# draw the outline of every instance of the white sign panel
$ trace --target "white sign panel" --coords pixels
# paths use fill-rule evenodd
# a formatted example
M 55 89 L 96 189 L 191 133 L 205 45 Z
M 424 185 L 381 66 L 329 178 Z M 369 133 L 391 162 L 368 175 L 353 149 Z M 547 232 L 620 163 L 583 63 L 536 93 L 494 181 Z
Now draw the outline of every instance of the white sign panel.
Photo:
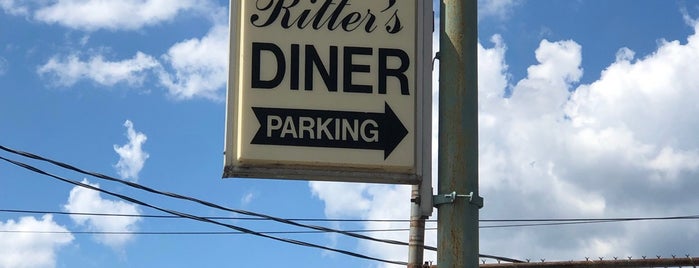
M 224 177 L 248 177 L 396 183 L 419 183 L 423 167 L 423 155 L 429 155 L 429 116 L 425 112 L 431 110 L 430 66 L 432 18 L 431 1 L 402 0 L 231 0 L 230 66 L 228 88 L 226 142 Z

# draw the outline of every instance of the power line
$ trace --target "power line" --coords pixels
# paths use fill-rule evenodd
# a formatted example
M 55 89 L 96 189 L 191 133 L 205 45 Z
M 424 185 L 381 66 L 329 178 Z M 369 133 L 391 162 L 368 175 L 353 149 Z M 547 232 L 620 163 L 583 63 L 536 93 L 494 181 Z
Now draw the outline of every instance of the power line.
M 4 209 L 0 209 L 0 213 L 4 212 L 11 213 L 40 214 L 74 215 L 81 216 L 92 216 L 115 217 L 130 217 L 153 218 L 176 219 L 181 219 L 182 217 L 169 215 L 127 214 L 103 213 L 59 212 L 61 211 L 34 210 L 26 210 Z M 541 223 L 519 224 L 489 225 L 478 227 L 484 229 L 504 228 L 523 227 L 555 226 L 600 223 L 605 223 L 618 222 L 618 220 L 601 220 L 591 219 L 593 220 L 581 221 L 574 221 L 552 222 Z M 337 230 L 339 231 L 351 233 L 378 232 L 410 231 L 407 229 L 399 229 L 363 230 Z M 201 218 L 224 220 L 248 220 L 259 221 L 268 219 L 245 217 L 203 217 Z M 309 231 L 291 232 L 294 233 L 330 233 L 327 231 L 317 231 Z M 436 228 L 426 228 L 427 231 L 431 231 L 436 230 Z M 309 220 L 316 220 L 320 221 L 323 219 L 306 219 Z M 363 221 L 361 220 L 351 220 L 354 221 Z M 638 220 L 646 219 L 645 217 Z M 384 221 L 392 221 L 390 220 L 381 220 Z M 516 220 L 520 222 L 524 220 Z
M 119 198 L 132 203 L 147 207 L 169 214 L 198 221 L 205 222 L 229 228 L 241 232 L 278 241 L 302 246 L 316 248 L 335 252 L 346 255 L 364 259 L 382 262 L 400 265 L 407 265 L 406 262 L 386 260 L 357 253 L 339 249 L 324 246 L 292 239 L 278 237 L 258 232 L 245 228 L 208 219 L 170 209 L 161 208 L 127 196 L 106 190 L 84 183 L 64 178 L 49 173 L 27 164 L 5 158 L 0 155 L 0 159 L 12 164 L 26 169 L 30 171 L 50 177 L 73 185 L 101 192 L 105 194 Z
M 174 219 L 179 219 L 180 217 L 169 215 L 158 215 L 136 214 L 125 214 L 103 213 L 66 212 L 43 210 L 29 210 L 7 209 L 0 209 L 0 212 L 13 213 L 40 214 L 74 215 L 94 216 L 117 217 L 134 217 L 151 218 Z M 409 220 L 404 220 L 398 219 L 394 220 L 390 219 L 373 219 L 375 220 L 367 219 L 332 219 L 310 218 L 285 218 L 285 220 L 301 222 L 409 222 Z M 235 220 L 258 221 L 269 221 L 269 219 L 254 217 L 237 217 L 215 216 L 209 216 L 203 218 L 222 220 Z
M 235 232 L 217 231 L 173 231 L 169 232 L 165 231 L 47 231 L 25 230 L 0 230 L 0 233 L 10 233 L 33 234 L 79 234 L 102 235 L 245 235 L 249 233 L 237 231 Z M 258 233 L 267 234 L 317 234 L 328 233 L 321 231 L 258 231 Z M 354 230 L 344 230 L 347 232 L 360 233 L 383 232 L 388 232 L 409 231 L 409 229 L 406 228 L 402 229 L 376 229 Z M 432 230 L 436 230 L 436 228 L 427 228 Z
M 74 234 L 97 235 L 241 235 L 247 233 L 241 232 L 180 232 L 124 232 L 86 231 L 39 231 L 17 230 L 0 230 L 0 233 L 45 234 Z M 326 233 L 321 231 L 270 231 L 268 232 L 260 232 L 258 233 L 271 234 L 307 234 Z M 485 254 L 479 254 L 479 258 L 486 258 L 515 263 L 524 263 L 524 261 L 515 259 Z M 346 232 L 376 232 L 399 231 L 409 231 L 409 229 L 377 229 L 375 230 L 346 230 Z M 436 228 L 425 228 L 428 230 L 436 231 Z
M 484 225 L 479 227 L 483 229 L 498 228 L 521 227 L 551 226 L 562 225 L 571 225 L 601 223 L 609 223 L 631 221 L 650 221 L 673 220 L 695 220 L 699 219 L 699 215 L 688 215 L 685 216 L 647 217 L 625 217 L 603 218 L 559 218 L 537 219 L 507 219 L 495 220 L 481 219 L 480 222 L 487 222 L 491 223 L 502 222 L 538 222 L 536 223 L 511 224 L 501 225 Z M 128 214 L 108 213 L 65 212 L 60 211 L 40 210 L 1 209 L 0 209 L 0 213 L 48 214 L 65 215 L 99 216 L 110 217 L 132 217 L 151 218 L 174 219 L 180 219 L 180 217 L 169 215 Z M 332 219 L 310 218 L 287 218 L 284 220 L 302 222 L 401 222 L 409 222 L 409 220 L 395 219 Z M 202 217 L 205 218 L 219 220 L 236 220 L 259 221 L 269 221 L 269 219 L 254 217 L 237 217 L 215 216 Z M 428 221 L 432 223 L 437 221 Z M 348 232 L 342 230 L 337 231 Z
M 356 238 L 396 245 L 403 245 L 407 247 L 408 243 L 400 241 L 385 239 L 381 239 L 354 233 L 349 233 L 325 227 L 303 224 L 293 221 L 259 213 L 243 210 L 230 208 L 199 199 L 174 193 L 161 191 L 136 183 L 123 180 L 95 172 L 87 171 L 71 165 L 50 159 L 34 154 L 8 148 L 4 146 L 0 145 L 0 149 L 4 151 L 29 158 L 50 163 L 54 165 L 86 175 L 92 176 L 101 179 L 119 183 L 134 188 L 156 194 L 200 204 L 208 207 L 249 216 L 259 217 L 278 222 L 299 227 L 322 231 L 337 233 Z
M 347 232 L 319 226 L 303 224 L 288 220 L 259 213 L 236 209 L 229 208 L 199 199 L 174 193 L 161 191 L 132 182 L 123 180 L 95 172 L 87 171 L 71 165 L 27 152 L 16 150 L 0 145 L 0 150 L 33 159 L 50 163 L 54 165 L 86 175 L 126 185 L 130 187 L 156 194 L 197 203 L 209 207 L 225 211 L 262 218 L 274 221 L 299 227 L 328 232 L 337 233 L 356 238 L 395 245 L 408 246 L 407 242 L 385 239 L 380 239 L 355 233 Z M 379 259 L 351 252 L 298 241 L 260 234 L 244 228 L 226 224 L 209 219 L 195 216 L 184 213 L 159 208 L 146 204 L 144 206 L 153 208 L 168 214 L 224 226 L 240 231 L 250 231 L 252 234 L 284 242 L 329 250 L 356 257 L 401 265 L 406 265 L 406 262 L 398 262 Z M 50 174 L 27 164 L 0 157 L 3 160 L 37 173 L 45 175 L 68 183 L 103 192 L 137 204 L 144 203 L 129 197 L 107 191 L 85 184 L 79 182 L 66 179 Z M 500 257 L 491 255 L 479 254 L 480 257 L 512 262 L 522 262 L 522 261 L 504 257 Z M 437 247 L 425 246 L 424 249 L 433 251 L 437 251 Z
M 618 222 L 616 221 L 573 221 L 569 222 L 554 222 L 540 223 L 518 224 L 511 224 L 495 225 L 491 225 L 479 226 L 480 229 L 493 229 L 505 228 L 528 227 L 533 227 L 552 226 L 575 225 L 586 224 L 603 223 L 607 223 Z
M 90 235 L 242 235 L 247 233 L 241 232 L 201 232 L 203 231 L 195 232 L 123 232 L 115 231 L 117 232 L 97 231 L 39 231 L 17 230 L 0 230 L 0 233 L 43 234 L 67 234 Z M 307 234 L 326 233 L 321 231 L 270 231 L 268 232 L 260 232 L 258 233 L 271 234 Z M 479 258 L 486 258 L 515 263 L 523 263 L 525 261 L 492 255 L 484 254 L 479 254 Z M 399 231 L 409 231 L 409 229 L 378 229 L 376 230 L 346 230 L 346 232 L 376 232 Z M 426 230 L 436 231 L 436 228 L 426 228 Z
M 687 215 L 685 216 L 676 216 L 654 217 L 621 217 L 599 218 L 549 218 L 527 219 L 508 219 L 486 220 L 479 220 L 482 222 L 583 222 L 587 221 L 598 222 L 610 222 L 633 221 L 638 221 L 661 220 L 682 220 L 699 219 L 699 215 Z

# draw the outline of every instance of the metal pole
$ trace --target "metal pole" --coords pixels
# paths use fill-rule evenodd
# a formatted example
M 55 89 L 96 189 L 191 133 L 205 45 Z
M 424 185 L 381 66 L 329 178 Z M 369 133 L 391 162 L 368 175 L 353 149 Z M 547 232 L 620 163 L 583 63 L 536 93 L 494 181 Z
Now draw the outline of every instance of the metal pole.
M 478 228 L 479 208 L 483 205 L 478 193 L 478 131 L 477 70 L 477 0 L 441 0 L 440 40 L 439 125 L 438 161 L 438 195 L 443 196 L 451 194 L 453 202 L 437 202 L 438 208 L 438 253 L 437 263 L 439 268 L 464 267 L 478 267 L 479 237 Z
M 425 219 L 422 215 L 420 203 L 421 193 L 420 185 L 413 185 L 411 195 L 411 211 L 410 222 L 409 245 L 408 268 L 419 268 L 423 267 L 424 246 L 425 236 Z M 426 198 L 432 198 L 430 196 Z

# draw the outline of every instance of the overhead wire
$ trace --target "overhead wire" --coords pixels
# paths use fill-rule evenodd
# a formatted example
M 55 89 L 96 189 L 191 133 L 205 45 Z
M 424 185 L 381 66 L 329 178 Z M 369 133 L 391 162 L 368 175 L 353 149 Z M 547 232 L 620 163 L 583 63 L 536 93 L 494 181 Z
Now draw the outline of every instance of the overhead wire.
M 259 213 L 236 209 L 229 208 L 196 198 L 181 195 L 174 193 L 161 191 L 135 183 L 108 176 L 100 173 L 87 171 L 65 163 L 57 161 L 27 152 L 16 150 L 0 145 L 0 149 L 10 153 L 45 162 L 86 175 L 126 185 L 130 187 L 142 190 L 156 194 L 193 202 L 209 207 L 225 211 L 268 219 L 274 221 L 291 225 L 315 230 L 342 234 L 348 236 L 378 242 L 396 245 L 406 246 L 410 243 L 394 240 L 384 239 L 380 239 L 355 233 L 347 232 L 319 226 L 303 224 L 288 220 Z M 389 263 L 403 265 L 408 264 L 404 262 L 385 260 L 347 251 L 304 242 L 291 239 L 281 238 L 259 233 L 240 227 L 215 221 L 211 219 L 204 218 L 175 211 L 159 208 L 146 204 L 145 206 L 173 215 L 223 226 L 240 231 L 249 231 L 251 234 L 293 244 L 324 249 L 355 257 Z M 139 204 L 144 203 L 137 200 L 118 194 L 107 191 L 82 183 L 66 179 L 46 172 L 30 165 L 5 158 L 0 156 L 0 159 L 31 171 L 41 174 L 72 184 L 81 186 L 99 191 L 132 202 L 129 200 L 139 201 L 134 203 Z M 484 254 L 479 254 L 479 257 L 493 259 L 510 262 L 523 262 L 523 261 L 510 258 Z M 437 251 L 436 247 L 428 246 L 424 246 L 424 250 Z
M 480 219 L 479 222 L 486 222 L 490 223 L 501 222 L 537 222 L 535 223 L 510 224 L 498 225 L 483 225 L 478 228 L 484 229 L 499 228 L 549 226 L 564 225 L 590 224 L 597 223 L 607 223 L 631 221 L 648 221 L 671 220 L 699 220 L 699 215 L 687 215 L 685 216 L 642 217 L 621 217 L 599 218 L 563 218 L 531 219 L 502 219 L 498 220 Z M 0 209 L 0 213 L 48 214 L 65 215 L 119 217 L 132 217 L 151 218 L 174 219 L 180 219 L 180 217 L 168 215 L 130 214 L 107 213 L 66 212 L 64 211 L 39 210 L 11 209 Z M 301 222 L 391 222 L 395 223 L 406 222 L 410 220 L 398 219 L 332 219 L 310 218 L 286 218 L 285 220 Z M 202 218 L 221 220 L 269 221 L 269 219 L 254 217 L 238 217 L 216 216 L 206 216 Z M 435 219 L 426 221 L 436 223 Z M 340 231 L 349 232 L 345 230 L 338 230 Z M 327 231 L 322 232 L 327 234 Z
M 244 235 L 248 233 L 237 231 L 233 232 L 227 231 L 49 231 L 27 230 L 0 230 L 0 233 L 14 233 L 45 234 L 81 234 L 104 235 Z M 310 231 L 257 231 L 258 233 L 267 234 L 317 234 L 326 233 L 328 232 L 308 230 Z M 363 233 L 382 232 L 389 232 L 410 231 L 406 228 L 401 229 L 372 229 L 350 230 L 344 230 L 347 232 Z
M 0 160 L 2 160 L 27 170 L 53 178 L 73 185 L 93 190 L 112 196 L 116 197 L 129 202 L 154 209 L 168 214 L 221 226 L 231 229 L 249 234 L 291 244 L 326 250 L 346 255 L 364 259 L 399 265 L 407 265 L 407 262 L 387 260 L 345 250 L 333 248 L 316 244 L 301 241 L 292 239 L 278 237 L 258 232 L 245 228 L 230 224 L 220 222 L 186 213 L 164 208 L 146 203 L 137 199 L 103 189 L 84 183 L 68 179 L 52 174 L 30 165 L 0 156 Z
M 174 219 L 181 219 L 181 217 L 169 215 L 130 214 L 100 213 L 66 212 L 42 210 L 26 210 L 4 209 L 0 209 L 0 213 L 46 214 L 68 215 L 75 216 L 92 216 L 115 217 L 128 217 L 151 218 Z M 508 228 L 519 227 L 528 227 L 551 226 L 570 225 L 617 222 L 622 221 L 639 221 L 657 218 L 630 218 L 625 220 L 613 219 L 604 220 L 597 219 L 569 221 L 565 220 L 559 221 L 552 218 L 550 222 L 542 223 L 516 224 L 492 225 L 479 226 L 480 229 Z M 409 229 L 403 228 L 394 228 L 390 229 L 360 230 L 339 230 L 344 232 L 353 233 L 378 232 L 386 232 L 409 231 Z M 252 220 L 257 221 L 266 219 L 246 217 L 230 217 L 214 216 L 212 217 L 203 217 L 201 218 L 224 220 Z M 310 234 L 317 233 L 330 233 L 326 231 L 314 230 L 316 231 L 293 231 L 288 233 L 306 233 Z M 699 217 L 660 217 L 664 219 L 699 219 Z M 425 231 L 432 231 L 437 230 L 436 228 L 426 228 Z M 308 219 L 311 220 L 322 220 L 320 219 Z M 525 220 L 516 220 L 519 221 L 527 221 Z M 287 233 L 283 231 L 280 233 Z
M 300 227 L 307 228 L 322 232 L 328 232 L 337 233 L 361 239 L 397 245 L 407 245 L 409 244 L 401 241 L 384 239 L 380 239 L 351 232 L 318 226 L 299 223 L 296 221 L 332 221 L 365 222 L 371 221 L 376 222 L 400 222 L 409 220 L 367 220 L 345 219 L 285 219 L 248 211 L 228 208 L 199 199 L 168 192 L 159 191 L 139 184 L 119 179 L 95 172 L 86 171 L 71 165 L 26 152 L 16 150 L 0 145 L 0 149 L 8 152 L 33 159 L 42 161 L 83 174 L 110 181 L 117 182 L 138 189 L 161 195 L 183 200 L 194 202 L 206 206 L 222 210 L 255 217 L 258 218 L 232 217 L 199 217 L 202 219 L 213 221 L 213 219 L 266 220 L 270 220 Z M 478 227 L 484 229 L 522 227 L 567 225 L 631 221 L 652 220 L 667 220 L 698 219 L 699 215 L 693 215 L 691 216 L 625 218 L 579 218 L 557 219 L 517 219 L 495 220 L 480 220 L 480 222 L 543 222 L 541 223 L 531 223 L 500 225 L 488 225 Z M 36 172 L 29 166 L 21 166 L 18 162 L 5 158 L 1 159 Z M 170 216 L 149 215 L 148 217 L 158 218 L 173 217 Z M 508 258 L 493 256 L 491 258 L 508 261 Z M 428 250 L 436 251 L 436 247 L 427 246 L 423 247 Z M 480 257 L 490 258 L 490 255 L 480 254 Z M 44 172 L 48 177 L 53 175 Z
M 124 217 L 162 218 L 165 219 L 178 219 L 179 217 L 168 215 L 158 215 L 136 214 L 126 214 L 104 213 L 67 212 L 42 210 L 30 210 L 8 209 L 0 209 L 0 212 L 13 213 L 38 214 L 47 214 L 70 215 L 101 216 Z M 332 219 L 310 218 L 285 218 L 285 220 L 301 222 L 408 222 L 411 220 L 404 220 L 398 219 L 394 220 L 388 219 L 379 220 L 363 219 Z M 257 221 L 270 221 L 269 219 L 257 217 L 240 217 L 218 216 L 208 216 L 204 218 L 223 220 L 234 220 Z
M 200 204 L 208 207 L 249 216 L 259 217 L 282 223 L 299 227 L 322 231 L 332 232 L 360 239 L 389 244 L 406 246 L 408 243 L 400 241 L 387 239 L 380 239 L 355 233 L 351 233 L 320 226 L 304 224 L 289 220 L 260 213 L 237 209 L 230 208 L 199 199 L 174 193 L 161 191 L 136 183 L 116 178 L 99 173 L 84 170 L 68 164 L 43 157 L 32 153 L 16 150 L 0 145 L 0 150 L 33 159 L 50 163 L 57 166 L 83 174 L 95 177 L 101 179 L 119 183 L 134 188 L 156 194 Z
M 521 219 L 505 219 L 483 220 L 479 220 L 482 222 L 573 222 L 596 221 L 607 221 L 611 222 L 634 221 L 664 220 L 678 220 L 699 219 L 699 215 L 687 215 L 683 216 L 668 216 L 646 217 L 620 217 L 598 218 L 543 218 Z
M 209 207 L 240 214 L 256 217 L 260 220 L 270 220 L 299 227 L 307 228 L 322 232 L 328 232 L 337 233 L 357 238 L 378 242 L 404 246 L 409 244 L 401 241 L 382 239 L 361 235 L 355 232 L 339 230 L 318 226 L 299 223 L 296 221 L 336 221 L 359 222 L 400 222 L 409 220 L 377 220 L 327 219 L 323 220 L 315 219 L 285 219 L 243 210 L 229 208 L 199 199 L 168 192 L 161 191 L 135 183 L 108 176 L 101 173 L 86 171 L 71 165 L 26 152 L 16 150 L 0 145 L 0 150 L 37 160 L 47 162 L 57 166 L 83 174 L 106 180 L 123 184 L 130 187 L 165 196 L 197 203 Z M 228 227 L 243 232 L 249 231 L 251 234 L 289 243 L 319 248 L 361 258 L 403 265 L 406 263 L 383 260 L 338 249 L 333 249 L 300 241 L 271 236 L 243 228 L 215 221 L 213 219 L 239 219 L 252 220 L 256 218 L 232 217 L 199 217 L 171 210 L 157 208 L 128 197 L 107 191 L 103 191 L 98 188 L 78 182 L 65 179 L 48 173 L 23 163 L 0 157 L 3 160 L 32 171 L 52 177 L 76 185 L 103 192 L 137 204 L 141 204 L 178 217 L 207 222 Z M 479 226 L 483 229 L 564 225 L 568 225 L 649 220 L 666 220 L 699 219 L 699 215 L 686 216 L 627 218 L 579 218 L 557 219 L 528 219 L 480 220 L 480 222 L 539 222 L 531 223 Z M 479 257 L 512 262 L 523 262 L 519 260 L 479 253 Z M 437 247 L 423 246 L 427 250 L 437 251 Z M 166 216 L 151 215 L 150 217 L 157 218 Z

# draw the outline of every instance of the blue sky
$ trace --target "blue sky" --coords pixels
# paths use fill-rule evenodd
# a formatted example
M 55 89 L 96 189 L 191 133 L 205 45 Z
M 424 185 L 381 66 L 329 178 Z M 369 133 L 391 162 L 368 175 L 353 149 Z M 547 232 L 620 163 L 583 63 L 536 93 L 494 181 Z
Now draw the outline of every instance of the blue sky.
M 480 218 L 488 219 L 645 217 L 696 215 L 699 201 L 693 191 L 699 186 L 699 143 L 695 138 L 699 123 L 692 115 L 699 113 L 699 67 L 695 66 L 699 59 L 699 3 L 693 1 L 636 0 L 496 0 L 479 2 L 479 53 L 480 191 L 486 202 Z M 101 2 L 68 0 L 38 1 L 0 0 L 0 145 L 27 151 L 158 189 L 204 199 L 221 205 L 290 218 L 408 219 L 408 186 L 244 179 L 222 179 L 228 37 L 228 1 L 205 0 L 171 1 L 141 0 Z M 246 235 L 144 235 L 38 234 L 31 231 L 107 231 L 148 232 L 229 231 L 223 228 L 182 219 L 78 217 L 58 214 L 0 213 L 0 230 L 23 230 L 29 233 L 0 232 L 0 267 L 205 267 L 236 266 L 269 267 L 294 263 L 308 267 L 380 267 L 384 264 Z M 699 224 L 691 220 L 617 223 L 544 227 L 481 229 L 481 253 L 524 259 L 571 260 L 585 257 L 699 255 Z M 60 212 L 136 213 L 149 216 L 158 212 L 37 175 L 3 162 L 0 166 L 0 210 L 16 209 Z M 0 156 L 24 161 L 61 176 L 91 184 L 164 207 L 203 216 L 232 216 L 236 215 L 147 193 L 4 153 Z M 377 244 L 331 234 L 291 234 L 283 236 L 387 259 L 406 260 L 407 248 Z M 408 227 L 403 223 L 317 223 L 340 229 L 391 229 Z M 235 220 L 228 222 L 258 231 L 295 231 L 299 229 L 268 222 Z M 407 241 L 407 232 L 376 232 L 369 235 Z M 436 232 L 430 231 L 426 243 L 436 245 Z M 435 261 L 435 255 L 427 252 L 425 259 Z

